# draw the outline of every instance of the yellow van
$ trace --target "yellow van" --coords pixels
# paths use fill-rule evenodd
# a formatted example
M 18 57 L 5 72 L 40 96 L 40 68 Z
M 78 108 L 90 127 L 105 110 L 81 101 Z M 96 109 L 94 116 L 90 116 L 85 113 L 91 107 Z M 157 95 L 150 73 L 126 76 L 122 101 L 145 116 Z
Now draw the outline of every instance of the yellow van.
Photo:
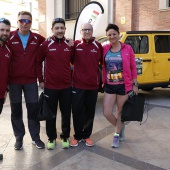
M 138 76 L 137 78 L 139 83 L 139 88 L 143 90 L 151 90 L 155 87 L 167 87 L 170 83 L 170 31 L 129 31 L 125 32 L 120 33 L 120 41 L 127 44 L 131 45 L 134 51 L 136 60 Z M 107 36 L 100 38 L 98 41 L 102 43 L 102 44 L 107 43 Z

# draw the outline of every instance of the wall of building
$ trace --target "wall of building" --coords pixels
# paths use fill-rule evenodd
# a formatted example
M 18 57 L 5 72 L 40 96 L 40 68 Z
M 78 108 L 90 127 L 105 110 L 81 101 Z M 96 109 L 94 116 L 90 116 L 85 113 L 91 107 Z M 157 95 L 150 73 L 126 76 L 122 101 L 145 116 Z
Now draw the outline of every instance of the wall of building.
M 45 37 L 47 37 L 47 31 L 46 33 L 47 28 L 46 23 L 46 0 L 40 0 L 38 4 L 39 14 L 39 33 Z
M 114 23 L 119 26 L 120 30 L 131 30 L 132 26 L 132 0 L 115 0 L 115 4 L 114 13 L 115 17 L 114 18 L 115 22 Z
M 170 30 L 170 9 L 165 9 L 161 10 L 159 6 L 159 2 L 162 0 L 115 0 L 115 23 L 119 26 L 121 31 L 134 30 Z M 121 18 L 122 20 L 123 17 L 125 20 L 126 21 L 122 22 Z

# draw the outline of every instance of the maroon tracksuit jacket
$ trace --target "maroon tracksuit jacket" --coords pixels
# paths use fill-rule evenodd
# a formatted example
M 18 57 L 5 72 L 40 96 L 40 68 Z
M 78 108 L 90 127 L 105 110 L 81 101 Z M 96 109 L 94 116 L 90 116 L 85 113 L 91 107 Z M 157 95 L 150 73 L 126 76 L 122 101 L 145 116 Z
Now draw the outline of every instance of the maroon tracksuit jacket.
M 7 88 L 8 82 L 8 78 L 10 65 L 11 57 L 11 49 L 5 44 L 7 43 L 3 44 L 3 46 L 0 46 L 0 99 L 4 98 L 5 93 Z
M 11 47 L 13 54 L 11 64 L 11 68 L 10 72 L 9 83 L 18 84 L 27 84 L 32 83 L 37 81 L 36 68 L 36 59 L 38 51 L 38 49 L 40 45 L 45 39 L 44 37 L 36 33 L 34 33 L 30 31 L 30 34 L 27 45 L 25 50 L 24 51 L 22 43 L 18 34 L 18 29 L 15 31 L 11 32 L 11 34 L 9 40 L 9 46 Z
M 43 42 L 40 48 L 39 54 L 37 60 L 37 71 L 38 79 L 40 83 L 43 82 L 45 83 L 45 88 L 52 89 L 62 89 L 67 88 L 71 86 L 71 73 L 70 64 L 72 61 L 73 51 L 73 47 L 68 46 L 68 43 L 66 39 L 64 38 L 60 40 L 56 39 L 53 35 L 50 40 Z M 43 78 L 42 69 L 42 63 L 44 60 L 44 76 Z
M 99 67 L 99 61 L 102 65 L 102 47 L 100 43 L 94 40 L 96 39 L 93 38 L 87 43 L 83 38 L 81 42 L 80 40 L 75 41 L 74 61 L 73 64 L 74 64 L 73 79 L 73 87 L 81 89 L 90 90 L 96 90 L 99 88 L 100 80 L 99 74 L 99 70 L 98 65 Z

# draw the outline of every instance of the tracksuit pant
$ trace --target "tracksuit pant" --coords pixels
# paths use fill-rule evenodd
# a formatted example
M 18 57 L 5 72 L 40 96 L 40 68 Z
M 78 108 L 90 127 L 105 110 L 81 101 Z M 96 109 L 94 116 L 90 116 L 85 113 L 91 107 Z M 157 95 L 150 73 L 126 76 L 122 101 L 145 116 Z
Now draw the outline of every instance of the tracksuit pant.
M 40 139 L 39 135 L 40 131 L 40 123 L 35 119 L 36 117 L 36 113 L 35 111 L 37 107 L 38 99 L 38 89 L 37 82 L 29 84 L 10 84 L 9 87 L 9 93 L 11 108 L 11 117 L 12 125 L 15 137 L 16 137 L 16 140 L 23 140 L 23 138 L 25 134 L 25 127 L 23 122 L 23 118 L 22 99 L 22 92 L 23 92 L 25 99 L 27 111 L 28 124 L 28 128 L 32 139 L 34 141 L 36 141 Z
M 45 96 L 46 94 L 46 101 L 49 106 L 51 109 L 56 115 L 56 117 L 50 120 L 47 120 L 46 123 L 46 132 L 49 139 L 50 140 L 55 140 L 57 137 L 56 122 L 57 112 L 58 102 L 59 104 L 59 105 L 61 113 L 61 121 L 62 119 L 61 126 L 62 132 L 60 136 L 60 138 L 69 138 L 70 136 L 70 127 L 71 109 L 71 95 L 72 89 L 70 86 L 69 88 L 63 89 L 49 89 L 45 88 L 44 91 Z
M 72 93 L 72 108 L 73 118 L 74 132 L 75 130 L 74 138 L 77 140 L 86 139 L 90 137 L 92 133 L 94 117 L 95 115 L 95 110 L 98 93 L 98 89 L 96 90 L 84 90 L 76 88 L 73 88 Z
M 1 99 L 0 100 L 0 114 L 1 114 L 3 107 L 4 102 L 4 98 L 3 98 Z

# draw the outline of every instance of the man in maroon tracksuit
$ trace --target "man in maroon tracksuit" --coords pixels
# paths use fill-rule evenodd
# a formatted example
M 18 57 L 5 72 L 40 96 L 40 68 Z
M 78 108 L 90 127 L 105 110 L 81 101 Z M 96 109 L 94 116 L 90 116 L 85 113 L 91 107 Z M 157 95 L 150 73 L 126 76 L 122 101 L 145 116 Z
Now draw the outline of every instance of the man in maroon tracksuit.
M 95 108 L 96 104 L 99 85 L 100 81 L 99 74 L 99 63 L 100 61 L 102 65 L 102 48 L 101 44 L 96 41 L 95 40 L 92 36 L 93 32 L 93 28 L 91 24 L 87 23 L 86 23 L 81 26 L 81 30 L 82 40 L 75 41 L 74 45 L 75 45 L 74 63 L 73 80 L 72 103 L 73 122 L 75 134 L 74 135 L 74 139 L 71 141 L 70 146 L 77 146 L 79 141 L 80 142 L 83 138 L 83 140 L 87 146 L 93 146 L 94 144 L 90 137 L 92 133 L 94 116 L 95 114 Z
M 9 81 L 9 93 L 11 106 L 11 110 L 12 114 L 11 117 L 12 125 L 16 140 L 14 147 L 17 151 L 18 150 L 22 149 L 23 145 L 23 138 L 25 134 L 25 129 L 23 121 L 22 102 L 22 91 L 24 94 L 26 104 L 28 121 L 28 126 L 30 134 L 32 139 L 32 143 L 36 145 L 36 147 L 40 149 L 45 147 L 44 143 L 40 139 L 39 133 L 40 131 L 40 123 L 37 121 L 35 121 L 35 110 L 37 106 L 38 100 L 38 88 L 37 84 L 36 65 L 36 58 L 39 46 L 46 39 L 38 34 L 30 31 L 32 20 L 32 16 L 30 12 L 24 11 L 18 12 L 18 19 L 17 23 L 18 25 L 18 29 L 12 32 L 9 39 L 9 44 L 12 50 L 13 54 L 11 65 Z
M 11 26 L 10 21 L 4 18 L 0 18 L 0 76 L 1 74 L 0 82 L 0 115 L 1 113 L 3 108 L 3 104 L 4 104 L 7 92 L 8 78 L 9 69 L 11 58 L 11 51 L 9 47 L 7 46 L 6 41 L 8 38 L 10 34 L 10 28 Z M 0 155 L 0 160 L 4 159 L 3 158 L 3 156 L 1 153 Z
M 44 86 L 44 93 L 48 104 L 52 111 L 57 115 L 57 109 L 58 101 L 60 107 L 62 122 L 62 132 L 60 136 L 62 140 L 61 139 L 62 144 L 62 148 L 69 148 L 69 141 L 68 139 L 70 135 L 70 127 L 71 105 L 71 75 L 70 64 L 72 60 L 73 48 L 68 45 L 68 41 L 64 38 L 66 28 L 65 27 L 65 21 L 61 18 L 55 18 L 52 23 L 52 28 L 53 36 L 47 41 L 43 42 L 40 47 L 40 51 L 37 62 L 37 73 L 40 85 L 43 89 Z M 47 135 L 49 139 L 48 140 L 47 149 L 55 149 L 56 143 L 57 134 L 56 129 L 56 117 L 51 120 L 46 120 L 46 129 Z M 44 78 L 42 72 L 42 63 L 44 60 Z

